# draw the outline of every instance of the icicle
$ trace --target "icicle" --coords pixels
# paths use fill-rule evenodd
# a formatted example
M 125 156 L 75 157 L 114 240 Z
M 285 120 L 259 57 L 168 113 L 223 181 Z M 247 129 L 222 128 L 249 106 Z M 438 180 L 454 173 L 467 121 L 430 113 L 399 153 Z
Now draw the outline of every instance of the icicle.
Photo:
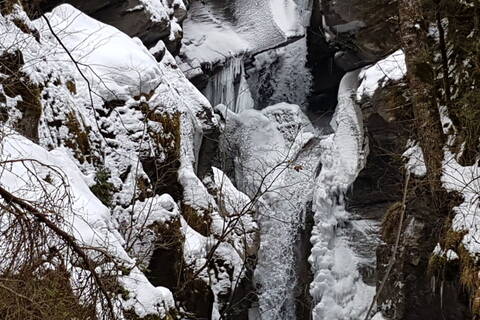
M 226 61 L 224 68 L 210 79 L 204 91 L 205 95 L 212 105 L 224 104 L 231 110 L 237 113 L 244 110 L 254 108 L 254 102 L 246 80 L 242 57 L 234 57 Z

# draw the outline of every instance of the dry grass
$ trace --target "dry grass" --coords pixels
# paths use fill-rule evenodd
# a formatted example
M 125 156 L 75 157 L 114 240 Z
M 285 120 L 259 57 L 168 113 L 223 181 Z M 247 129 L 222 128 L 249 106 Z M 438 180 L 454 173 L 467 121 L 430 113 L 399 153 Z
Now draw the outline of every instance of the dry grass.
M 400 219 L 402 211 L 402 202 L 396 202 L 388 208 L 386 213 L 383 218 L 381 230 L 382 232 L 382 236 L 383 240 L 387 243 L 394 243 L 399 224 L 400 224 Z
M 54 320 L 77 319 L 87 320 L 92 319 L 96 319 L 95 308 L 92 306 L 81 305 L 77 297 L 73 292 L 69 280 L 69 275 L 67 271 L 63 269 L 49 270 L 40 273 L 36 272 L 35 273 L 26 271 L 15 275 L 3 275 L 0 281 L 0 319 L 17 320 Z

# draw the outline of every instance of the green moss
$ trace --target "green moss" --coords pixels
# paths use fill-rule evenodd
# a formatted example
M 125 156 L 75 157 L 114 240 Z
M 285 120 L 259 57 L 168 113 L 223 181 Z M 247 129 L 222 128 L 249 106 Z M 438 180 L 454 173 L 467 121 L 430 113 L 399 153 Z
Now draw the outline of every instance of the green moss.
M 112 206 L 112 201 L 113 195 L 117 190 L 113 184 L 109 182 L 110 177 L 110 173 L 106 168 L 101 168 L 96 172 L 95 181 L 96 183 L 90 188 L 92 192 L 102 203 L 108 207 Z

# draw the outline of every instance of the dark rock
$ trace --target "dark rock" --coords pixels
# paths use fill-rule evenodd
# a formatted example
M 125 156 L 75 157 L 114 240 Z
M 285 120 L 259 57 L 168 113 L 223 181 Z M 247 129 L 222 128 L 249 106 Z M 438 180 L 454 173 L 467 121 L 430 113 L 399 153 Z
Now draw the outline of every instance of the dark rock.
M 176 301 L 182 305 L 188 313 L 195 314 L 195 319 L 210 319 L 214 300 L 214 295 L 209 285 L 201 279 L 197 278 L 193 279 L 191 270 L 187 269 L 183 256 L 183 246 L 185 240 L 181 230 L 181 224 L 179 219 L 166 224 L 158 224 L 152 227 L 157 235 L 156 248 L 153 253 L 148 269 L 147 276 L 154 286 L 162 286 L 170 289 L 173 293 Z
M 311 319 L 311 312 L 313 305 L 312 298 L 309 292 L 309 287 L 313 280 L 313 275 L 311 270 L 311 266 L 308 259 L 311 254 L 312 245 L 310 241 L 312 230 L 314 223 L 312 207 L 312 201 L 307 204 L 304 224 L 303 228 L 298 233 L 298 237 L 295 245 L 296 251 L 295 263 L 297 276 L 297 283 L 295 289 L 296 315 L 297 315 L 296 319 L 301 320 L 307 320 Z
M 213 127 L 203 132 L 202 142 L 200 148 L 198 157 L 197 174 L 200 179 L 202 179 L 208 175 L 213 176 L 212 168 L 212 164 L 216 155 L 217 155 L 219 144 L 220 131 L 217 126 L 213 126 Z
M 335 63 L 345 71 L 356 69 L 364 65 L 372 63 L 392 52 L 399 47 L 399 43 L 397 35 L 398 30 L 397 13 L 397 4 L 395 0 L 384 1 L 374 0 L 327 0 L 321 1 L 321 5 L 315 9 L 316 15 L 312 21 L 315 29 L 325 32 L 328 40 L 341 50 L 335 56 Z M 323 13 L 323 20 L 317 17 Z M 325 26 L 321 21 L 324 20 Z
M 307 66 L 310 70 L 313 77 L 313 85 L 311 89 L 311 94 L 309 104 L 309 112 L 322 114 L 326 112 L 333 113 L 337 103 L 337 96 L 339 84 L 345 72 L 334 63 L 334 55 L 337 50 L 333 45 L 328 43 L 322 30 L 322 15 L 319 1 L 314 1 L 311 22 L 311 27 L 307 28 L 307 45 L 308 49 L 307 56 Z
M 454 277 L 434 281 L 433 275 L 429 273 L 429 261 L 434 248 L 440 238 L 442 227 L 449 210 L 445 205 L 439 206 L 433 199 L 424 179 L 411 177 L 408 189 L 405 217 L 402 227 L 400 242 L 392 269 L 387 278 L 378 299 L 378 305 L 385 317 L 392 320 L 404 320 L 437 319 L 454 320 L 469 319 L 468 302 L 458 280 L 459 271 Z M 404 163 L 401 157 L 405 149 L 408 139 L 415 139 L 415 127 L 410 95 L 406 94 L 404 81 L 392 82 L 376 92 L 372 98 L 363 101 L 361 105 L 365 127 L 368 133 L 370 151 L 365 169 L 361 172 L 348 195 L 348 209 L 361 217 L 383 220 L 381 233 L 384 242 L 377 247 L 376 254 L 377 258 L 376 273 L 377 291 L 380 287 L 390 263 L 400 222 L 401 204 L 405 180 Z
M 438 236 L 438 227 L 427 220 L 423 221 L 412 216 L 407 218 L 405 222 L 404 239 L 400 245 L 396 260 L 383 289 L 379 297 L 379 305 L 383 307 L 383 312 L 387 319 L 398 320 L 413 320 L 436 319 L 454 320 L 471 319 L 468 309 L 468 300 L 463 292 L 457 279 L 453 281 L 437 279 L 438 284 L 427 271 L 429 258 L 434 247 Z M 392 254 L 392 244 L 384 244 L 377 249 L 377 289 L 385 273 Z M 414 215 L 424 210 L 430 213 L 431 209 L 414 201 L 413 205 Z
M 0 87 L 2 87 L 5 95 L 1 100 L 6 100 L 6 96 L 11 98 L 22 97 L 16 104 L 16 109 L 20 112 L 21 116 L 16 119 L 13 124 L 16 130 L 24 136 L 38 143 L 38 128 L 42 112 L 41 95 L 42 86 L 35 84 L 28 80 L 28 77 L 23 73 L 22 68 L 25 63 L 22 52 L 17 50 L 13 52 L 5 52 L 0 57 L 0 74 L 4 75 L 0 79 Z M 9 110 L 5 108 L 2 112 L 2 118 L 6 120 L 9 116 Z

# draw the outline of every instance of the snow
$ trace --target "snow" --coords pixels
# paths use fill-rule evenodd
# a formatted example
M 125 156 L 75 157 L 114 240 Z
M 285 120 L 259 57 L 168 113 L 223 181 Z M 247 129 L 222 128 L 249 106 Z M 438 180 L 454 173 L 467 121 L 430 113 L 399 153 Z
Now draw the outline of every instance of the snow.
M 144 46 L 113 27 L 102 23 L 82 13 L 69 4 L 57 6 L 52 12 L 47 14 L 48 18 L 64 44 L 79 64 L 82 71 L 90 81 L 93 90 L 106 99 L 125 99 L 130 96 L 135 96 L 143 92 L 149 92 L 158 86 L 162 78 L 162 74 L 153 57 Z M 53 53 L 61 61 L 69 61 L 68 55 L 57 45 Z M 38 19 L 36 23 L 37 28 L 44 32 L 47 28 L 44 19 Z M 76 79 L 80 81 L 84 79 Z
M 270 0 L 271 11 L 275 22 L 287 37 L 303 36 L 303 29 L 299 22 L 300 18 L 298 14 L 295 2 L 292 0 Z
M 375 314 L 371 320 L 386 320 L 381 313 L 382 312 L 377 312 L 379 313 Z
M 303 38 L 292 43 L 277 49 L 269 50 L 254 56 L 253 67 L 248 70 L 248 83 L 251 89 L 253 97 L 257 104 L 257 108 L 262 108 L 266 106 L 282 102 L 286 102 L 299 105 L 306 108 L 312 85 L 312 76 L 310 71 L 307 67 L 307 39 Z
M 239 214 L 243 212 L 244 208 L 247 208 L 251 201 L 249 197 L 243 193 L 237 190 L 231 181 L 220 169 L 213 167 L 214 181 L 216 186 L 219 191 L 219 195 L 223 198 L 223 202 L 225 206 L 226 213 L 232 215 Z
M 459 257 L 457 253 L 451 249 L 449 249 L 445 252 L 446 251 L 442 249 L 439 243 L 438 242 L 432 253 L 435 255 L 442 257 L 444 257 L 449 261 L 451 261 L 459 259 Z
M 81 246 L 105 248 L 109 254 L 117 258 L 127 266 L 133 266 L 136 262 L 129 257 L 122 247 L 124 241 L 118 232 L 107 208 L 93 195 L 84 181 L 82 174 L 63 149 L 56 149 L 49 152 L 25 138 L 12 132 L 2 138 L 2 161 L 10 161 L 20 159 L 28 159 L 32 161 L 22 162 L 12 162 L 10 166 L 3 171 L 0 180 L 1 186 L 17 196 L 30 201 L 40 201 L 44 194 L 53 191 L 54 186 L 45 183 L 46 190 L 33 186 L 30 174 L 40 168 L 51 172 L 55 175 L 51 168 L 58 170 L 66 181 L 65 188 L 71 198 L 71 206 L 63 207 L 60 213 L 66 222 L 62 227 L 75 237 Z M 174 305 L 172 293 L 168 289 L 160 287 L 153 287 L 143 274 L 135 266 L 128 275 L 119 276 L 120 283 L 130 293 L 124 304 L 125 309 L 134 308 L 136 313 L 141 317 L 152 314 L 157 314 L 163 317 Z
M 341 226 L 349 219 L 349 213 L 345 210 L 344 195 L 348 188 L 354 181 L 364 165 L 366 155 L 364 149 L 365 143 L 363 133 L 361 113 L 353 100 L 353 95 L 356 89 L 358 72 L 349 72 L 341 81 L 337 106 L 332 123 L 334 133 L 324 138 L 321 143 L 322 150 L 321 159 L 322 167 L 319 175 L 316 180 L 313 198 L 314 223 L 311 239 L 313 247 L 309 259 L 314 277 L 309 290 L 314 302 L 313 319 L 343 320 L 348 319 L 361 319 L 368 307 L 375 293 L 375 288 L 366 285 L 362 280 L 358 270 L 360 259 L 352 250 Z
M 409 140 L 407 143 L 407 149 L 402 155 L 402 157 L 407 159 L 407 163 L 405 165 L 406 169 L 410 171 L 413 175 L 420 178 L 426 176 L 427 169 L 424 161 L 423 152 L 419 144 L 415 141 Z
M 219 170 L 215 170 L 215 179 L 225 191 L 226 208 L 219 208 L 215 200 L 195 173 L 202 133 L 217 125 L 210 103 L 186 78 L 168 51 L 159 63 L 151 54 L 164 49 L 163 43 L 158 43 L 150 53 L 138 39 L 132 39 L 116 29 L 94 20 L 69 5 L 61 5 L 48 15 L 55 32 L 73 55 L 92 86 L 92 104 L 89 97 L 88 85 L 42 20 L 30 22 L 25 15 L 26 23 L 39 29 L 41 42 L 22 32 L 4 17 L 0 17 L 1 33 L 6 35 L 0 46 L 0 52 L 8 48 L 21 48 L 25 60 L 24 73 L 33 81 L 42 85 L 42 115 L 39 131 L 39 146 L 22 138 L 21 143 L 27 143 L 38 157 L 48 156 L 48 160 L 66 171 L 76 200 L 74 209 L 79 211 L 72 214 L 73 234 L 86 243 L 105 246 L 129 266 L 137 264 L 144 268 L 148 263 L 157 235 L 149 228 L 154 225 L 180 220 L 182 232 L 185 238 L 184 257 L 195 268 L 202 267 L 206 256 L 238 209 L 235 201 L 245 202 L 249 197 L 236 189 Z M 139 194 L 138 179 L 150 181 L 139 159 L 149 157 L 162 161 L 171 147 L 179 147 L 180 161 L 178 179 L 184 190 L 184 204 L 190 205 L 199 215 L 208 214 L 212 219 L 212 235 L 206 238 L 193 229 L 180 215 L 178 205 L 169 194 L 156 195 L 141 201 L 133 201 Z M 250 211 L 215 252 L 214 258 L 222 265 L 218 274 L 207 268 L 199 275 L 211 286 L 216 295 L 215 310 L 222 308 L 219 296 L 226 295 L 243 275 L 243 262 L 245 251 L 256 252 L 258 226 Z M 128 297 L 120 301 L 123 309 L 134 309 L 140 318 L 149 314 L 162 316 L 175 305 L 169 289 L 152 286 L 139 268 L 133 268 L 130 274 L 118 279 L 129 292 Z M 111 176 L 109 180 L 118 191 L 113 194 L 111 211 L 92 195 L 88 187 L 94 184 L 99 167 L 107 169 Z M 179 117 L 180 145 L 160 145 L 154 138 L 156 134 L 165 137 L 163 124 L 148 118 L 142 109 L 147 107 L 149 114 L 160 117 Z M 79 160 L 77 147 L 70 144 L 79 140 L 65 124 L 72 119 L 77 120 L 79 129 L 86 133 L 90 155 L 94 160 Z M 1 179 L 8 179 L 11 188 L 22 189 L 21 181 L 4 174 Z M 64 84 L 73 79 L 76 93 L 67 89 Z M 137 241 L 129 253 L 124 252 L 128 242 Z M 12 113 L 18 98 L 7 100 Z M 107 106 L 105 101 L 120 99 L 119 105 Z M 155 6 L 163 2 L 151 0 L 151 4 Z M 132 232 L 125 232 L 125 226 L 130 227 Z M 76 273 L 71 278 L 80 278 Z M 19 155 L 30 155 L 22 151 Z
M 188 60 L 197 61 L 201 63 L 213 63 L 217 61 L 224 61 L 226 56 L 237 56 L 242 54 L 251 49 L 251 44 L 249 43 L 236 32 L 233 25 L 227 21 L 219 21 L 213 17 L 209 17 L 210 13 L 203 12 L 204 8 L 198 1 L 191 3 L 190 16 L 184 23 L 184 31 L 185 35 L 182 41 L 181 55 L 187 57 Z
M 465 231 L 467 232 L 463 238 L 462 243 L 467 250 L 473 255 L 480 253 L 480 222 L 478 218 L 480 215 L 480 181 L 478 177 L 480 177 L 480 169 L 477 163 L 471 166 L 461 166 L 456 160 L 453 154 L 446 150 L 444 156 L 442 182 L 444 187 L 449 191 L 455 191 L 460 193 L 464 199 L 461 204 L 453 208 L 455 215 L 453 219 L 452 226 L 453 230 L 460 232 Z
M 480 252 L 480 222 L 478 218 L 480 215 L 480 167 L 478 159 L 472 166 L 463 166 L 459 164 L 455 155 L 449 149 L 449 145 L 453 143 L 454 139 L 451 135 L 444 149 L 444 156 L 442 166 L 442 175 L 441 180 L 444 187 L 447 191 L 454 191 L 460 193 L 463 197 L 463 202 L 457 206 L 453 208 L 454 216 L 452 222 L 452 230 L 459 232 L 466 232 L 462 240 L 463 245 L 473 257 Z M 453 124 L 445 107 L 441 107 L 440 112 L 442 124 L 445 133 L 447 134 Z
M 183 248 L 184 256 L 187 263 L 192 262 L 197 263 L 199 266 L 198 262 L 205 263 L 205 259 L 207 252 L 207 245 L 208 239 L 199 233 L 192 229 L 184 219 L 185 218 L 181 218 L 181 229 L 184 236 L 185 236 L 185 240 Z
M 184 37 L 180 56 L 185 64 L 181 67 L 185 71 L 197 63 L 211 65 L 248 53 L 253 53 L 276 47 L 286 42 L 289 38 L 302 36 L 304 32 L 301 19 L 293 0 L 242 0 L 244 1 L 226 2 L 222 5 L 206 2 L 193 1 L 189 10 L 190 15 L 184 23 Z
M 154 22 L 159 22 L 167 20 L 168 21 L 169 19 L 167 10 L 163 4 L 163 1 L 157 0 L 139 0 L 151 15 L 151 20 Z
M 459 258 L 458 254 L 453 251 L 454 250 L 449 249 L 446 253 L 447 260 L 452 261 L 450 260 L 455 260 L 459 259 Z
M 363 69 L 358 77 L 362 80 L 357 92 L 357 100 L 361 100 L 363 96 L 371 97 L 379 87 L 383 86 L 388 80 L 400 80 L 405 76 L 406 72 L 405 56 L 402 50 L 398 50 L 384 59 L 379 61 L 374 65 Z

